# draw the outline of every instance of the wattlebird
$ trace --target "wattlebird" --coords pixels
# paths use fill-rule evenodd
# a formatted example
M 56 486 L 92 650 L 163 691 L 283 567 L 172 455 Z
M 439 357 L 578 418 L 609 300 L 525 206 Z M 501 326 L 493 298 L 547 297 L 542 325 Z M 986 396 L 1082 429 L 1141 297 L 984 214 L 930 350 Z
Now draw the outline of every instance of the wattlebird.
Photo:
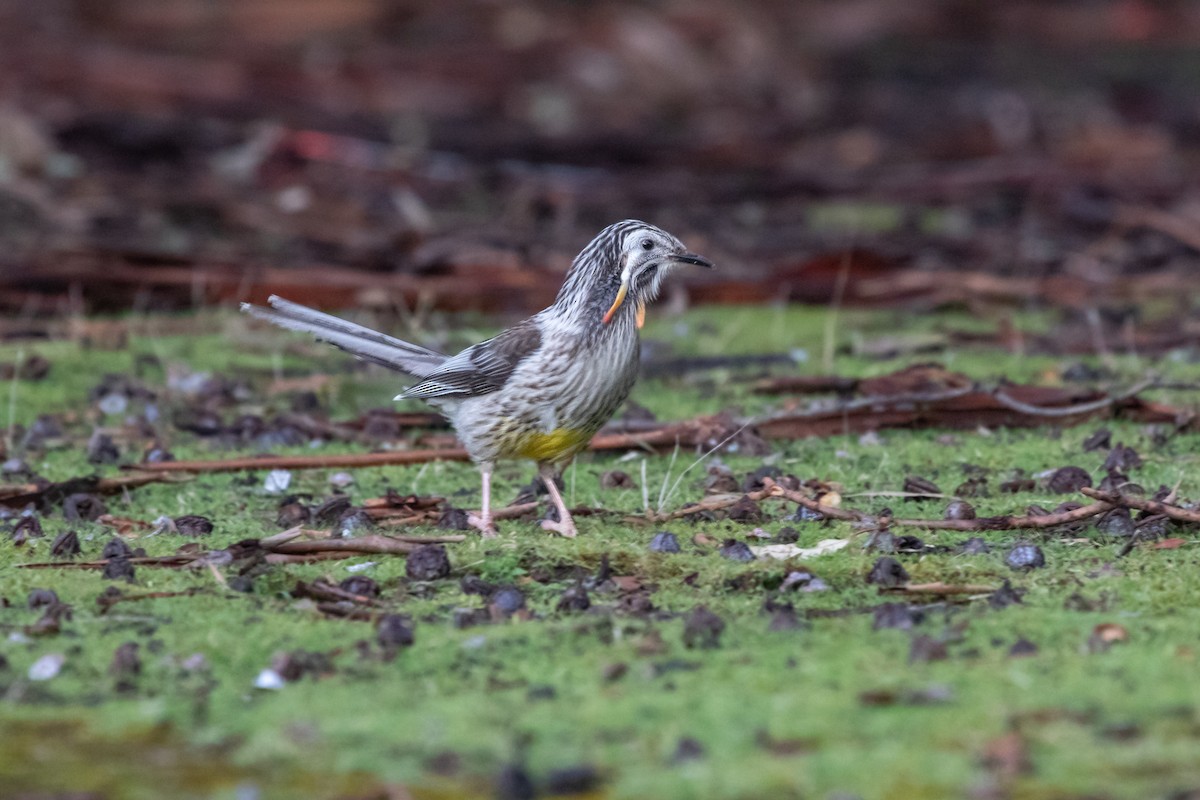
M 680 264 L 711 267 L 709 260 L 688 251 L 678 239 L 653 225 L 629 219 L 606 227 L 574 260 L 553 305 L 491 338 L 450 357 L 272 295 L 269 308 L 243 304 L 241 310 L 282 327 L 309 333 L 364 360 L 413 376 L 418 381 L 394 399 L 420 398 L 445 413 L 482 476 L 481 513 L 468 518 L 487 537 L 496 533 L 490 509 L 490 483 L 495 462 L 506 459 L 532 459 L 557 511 L 558 521 L 544 520 L 541 527 L 568 537 L 576 536 L 576 527 L 556 484 L 557 477 L 626 399 L 636 379 L 639 361 L 639 330 L 643 324 L 646 304 L 656 297 L 665 274 Z

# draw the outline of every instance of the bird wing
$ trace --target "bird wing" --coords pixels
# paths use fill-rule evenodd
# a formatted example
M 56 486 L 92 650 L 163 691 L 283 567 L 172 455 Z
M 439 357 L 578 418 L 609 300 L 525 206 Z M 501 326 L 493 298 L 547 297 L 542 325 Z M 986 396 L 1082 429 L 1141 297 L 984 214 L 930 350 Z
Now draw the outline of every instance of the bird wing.
M 423 377 L 421 382 L 405 391 L 400 398 L 463 398 L 479 396 L 495 392 L 503 386 L 521 362 L 537 350 L 542 344 L 542 333 L 535 319 L 530 318 L 485 341 L 470 347 L 449 359 L 435 371 Z
M 252 316 L 285 328 L 313 334 L 320 340 L 334 345 L 364 360 L 422 378 L 438 369 L 449 358 L 445 355 L 275 296 L 270 296 L 270 309 L 243 303 L 241 309 Z

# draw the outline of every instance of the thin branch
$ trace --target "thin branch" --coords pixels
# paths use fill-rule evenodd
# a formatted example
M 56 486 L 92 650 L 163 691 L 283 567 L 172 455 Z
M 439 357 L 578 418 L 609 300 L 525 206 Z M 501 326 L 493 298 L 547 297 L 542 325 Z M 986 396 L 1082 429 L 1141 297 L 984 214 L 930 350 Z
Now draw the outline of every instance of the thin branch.
M 413 464 L 442 460 L 465 461 L 470 459 L 464 448 L 438 448 L 430 449 L 357 454 L 335 454 L 311 456 L 268 456 L 222 459 L 206 461 L 180 461 L 149 464 L 132 464 L 127 467 L 133 470 L 153 470 L 163 472 L 177 472 L 208 473 L 250 470 L 352 468 Z
M 48 495 L 85 491 L 100 494 L 113 494 L 147 485 L 161 483 L 182 483 L 191 480 L 189 476 L 172 474 L 166 469 L 160 469 L 164 464 L 144 464 L 144 470 L 136 474 L 129 474 L 98 478 L 92 476 L 72 479 L 43 486 L 35 484 L 0 484 L 0 504 L 12 506 L 21 506 L 31 502 L 36 502 Z
M 320 579 L 311 582 L 299 581 L 291 591 L 292 595 L 298 597 L 307 597 L 319 601 L 346 602 L 368 606 L 379 606 L 380 602 L 374 598 L 353 593 Z
M 1200 523 L 1200 511 L 1187 509 L 1177 506 L 1153 500 L 1122 494 L 1111 494 L 1085 487 L 1080 490 L 1085 495 L 1112 505 L 1130 508 L 1145 511 L 1149 513 L 1166 516 L 1178 521 L 1192 523 Z
M 1156 379 L 1146 379 L 1118 394 L 1104 397 L 1094 401 L 1059 407 L 1044 407 L 1034 406 L 1012 398 L 999 388 L 991 394 L 1000 404 L 1012 410 L 1029 415 L 1051 417 L 1064 417 L 1082 414 L 1087 414 L 1102 410 L 1135 396 L 1143 391 L 1156 385 Z
M 381 535 L 369 535 L 348 539 L 332 539 L 303 541 L 295 540 L 278 544 L 272 548 L 272 552 L 287 555 L 303 555 L 333 552 L 340 553 L 383 554 L 406 554 L 416 549 L 420 545 Z
M 119 603 L 143 601 L 144 600 L 184 597 L 206 592 L 203 588 L 195 587 L 180 591 L 158 591 L 135 594 L 102 594 L 97 599 L 97 603 L 101 608 L 101 613 L 105 613 L 110 608 Z
M 947 530 L 967 532 L 1020 529 L 1043 529 L 1076 522 L 1096 516 L 1112 509 L 1115 504 L 1107 501 L 1098 502 L 1069 511 L 1043 515 L 1009 515 L 962 520 L 938 519 L 896 519 L 874 518 L 862 512 L 829 507 L 799 492 L 786 489 L 768 479 L 763 480 L 773 495 L 789 500 L 831 519 L 860 523 L 868 523 L 878 527 L 909 527 L 930 530 Z
M 739 493 L 734 493 L 708 496 L 695 503 L 665 514 L 657 513 L 648 514 L 644 517 L 626 516 L 631 521 L 637 521 L 662 522 L 685 517 L 700 513 L 722 510 L 734 506 L 745 498 L 757 502 L 777 496 L 771 491 L 765 488 L 762 490 L 743 494 Z
M 942 582 L 934 582 L 921 584 L 909 584 L 880 589 L 883 593 L 909 594 L 958 595 L 962 594 L 973 595 L 984 595 L 991 594 L 996 591 L 995 587 L 983 585 L 960 585 L 946 584 Z

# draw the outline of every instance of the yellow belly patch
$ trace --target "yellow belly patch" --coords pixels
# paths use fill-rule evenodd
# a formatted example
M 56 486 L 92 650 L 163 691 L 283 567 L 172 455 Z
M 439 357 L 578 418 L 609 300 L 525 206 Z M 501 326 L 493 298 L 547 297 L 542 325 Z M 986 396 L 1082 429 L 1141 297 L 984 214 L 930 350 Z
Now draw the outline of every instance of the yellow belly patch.
M 526 434 L 521 437 L 515 449 L 516 455 L 536 461 L 553 461 L 581 450 L 590 441 L 590 436 L 586 432 L 564 428 L 559 428 L 547 433 L 536 432 Z

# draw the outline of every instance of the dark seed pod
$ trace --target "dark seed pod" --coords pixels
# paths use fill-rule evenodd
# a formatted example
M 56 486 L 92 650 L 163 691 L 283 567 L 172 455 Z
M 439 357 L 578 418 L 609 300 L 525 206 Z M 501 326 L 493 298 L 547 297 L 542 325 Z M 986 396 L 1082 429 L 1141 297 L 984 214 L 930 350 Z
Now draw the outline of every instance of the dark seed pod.
M 976 519 L 976 512 L 974 508 L 970 503 L 959 500 L 950 502 L 947 507 L 944 514 L 944 518 L 950 520 L 969 520 Z
M 51 546 L 51 554 L 57 558 L 73 558 L 81 553 L 81 547 L 77 532 L 70 530 L 57 535 Z
M 1097 522 L 1097 529 L 1108 536 L 1125 538 L 1132 536 L 1135 532 L 1134 524 L 1127 509 L 1121 508 L 1116 508 L 1101 517 Z
M 410 620 L 402 615 L 394 614 L 387 614 L 380 619 L 377 628 L 377 641 L 384 650 L 395 650 L 399 648 L 411 646 L 415 640 L 415 634 Z
M 437 580 L 448 577 L 451 572 L 451 564 L 445 547 L 440 544 L 430 544 L 419 547 L 407 555 L 406 574 L 410 580 L 423 581 Z
M 101 559 L 126 558 L 131 557 L 133 553 L 128 544 L 123 540 L 117 537 L 113 537 L 105 544 L 101 554 Z
M 576 584 L 565 590 L 560 596 L 556 606 L 556 610 L 561 613 L 569 613 L 585 611 L 590 607 L 590 599 L 587 592 L 582 585 Z
M 893 558 L 885 556 L 878 558 L 865 578 L 867 583 L 877 585 L 883 588 L 889 588 L 899 586 L 908 582 L 909 575 L 903 566 Z
M 84 493 L 77 493 L 67 496 L 63 502 L 63 510 L 64 518 L 68 521 L 93 521 L 107 513 L 107 506 L 96 496 Z
M 703 606 L 698 606 L 686 617 L 683 635 L 684 646 L 690 649 L 709 649 L 718 647 L 720 638 L 725 626 L 724 620 Z
M 910 475 L 906 477 L 903 486 L 903 491 L 909 493 L 914 494 L 918 496 L 908 499 L 915 500 L 930 499 L 919 496 L 922 495 L 934 495 L 941 494 L 941 490 L 936 484 L 929 480 L 919 476 Z
M 1048 480 L 1047 487 L 1050 491 L 1060 494 L 1077 494 L 1081 488 L 1093 486 L 1092 477 L 1084 470 L 1076 466 L 1065 466 L 1055 471 Z
M 134 567 L 127 557 L 115 557 L 109 559 L 103 570 L 103 578 L 110 580 L 124 580 L 128 582 L 133 582 L 135 578 L 135 572 Z
M 339 584 L 339 588 L 352 594 L 364 597 L 378 597 L 380 593 L 380 588 L 377 582 L 368 576 L 356 575 L 343 579 Z
M 51 606 L 59 603 L 59 599 L 57 595 L 54 591 L 49 589 L 38 588 L 30 591 L 27 598 L 27 607 L 33 609 L 46 606 Z
M 183 515 L 174 519 L 175 528 L 180 535 L 193 537 L 210 534 L 214 529 L 214 525 L 212 521 L 206 517 L 199 515 Z

